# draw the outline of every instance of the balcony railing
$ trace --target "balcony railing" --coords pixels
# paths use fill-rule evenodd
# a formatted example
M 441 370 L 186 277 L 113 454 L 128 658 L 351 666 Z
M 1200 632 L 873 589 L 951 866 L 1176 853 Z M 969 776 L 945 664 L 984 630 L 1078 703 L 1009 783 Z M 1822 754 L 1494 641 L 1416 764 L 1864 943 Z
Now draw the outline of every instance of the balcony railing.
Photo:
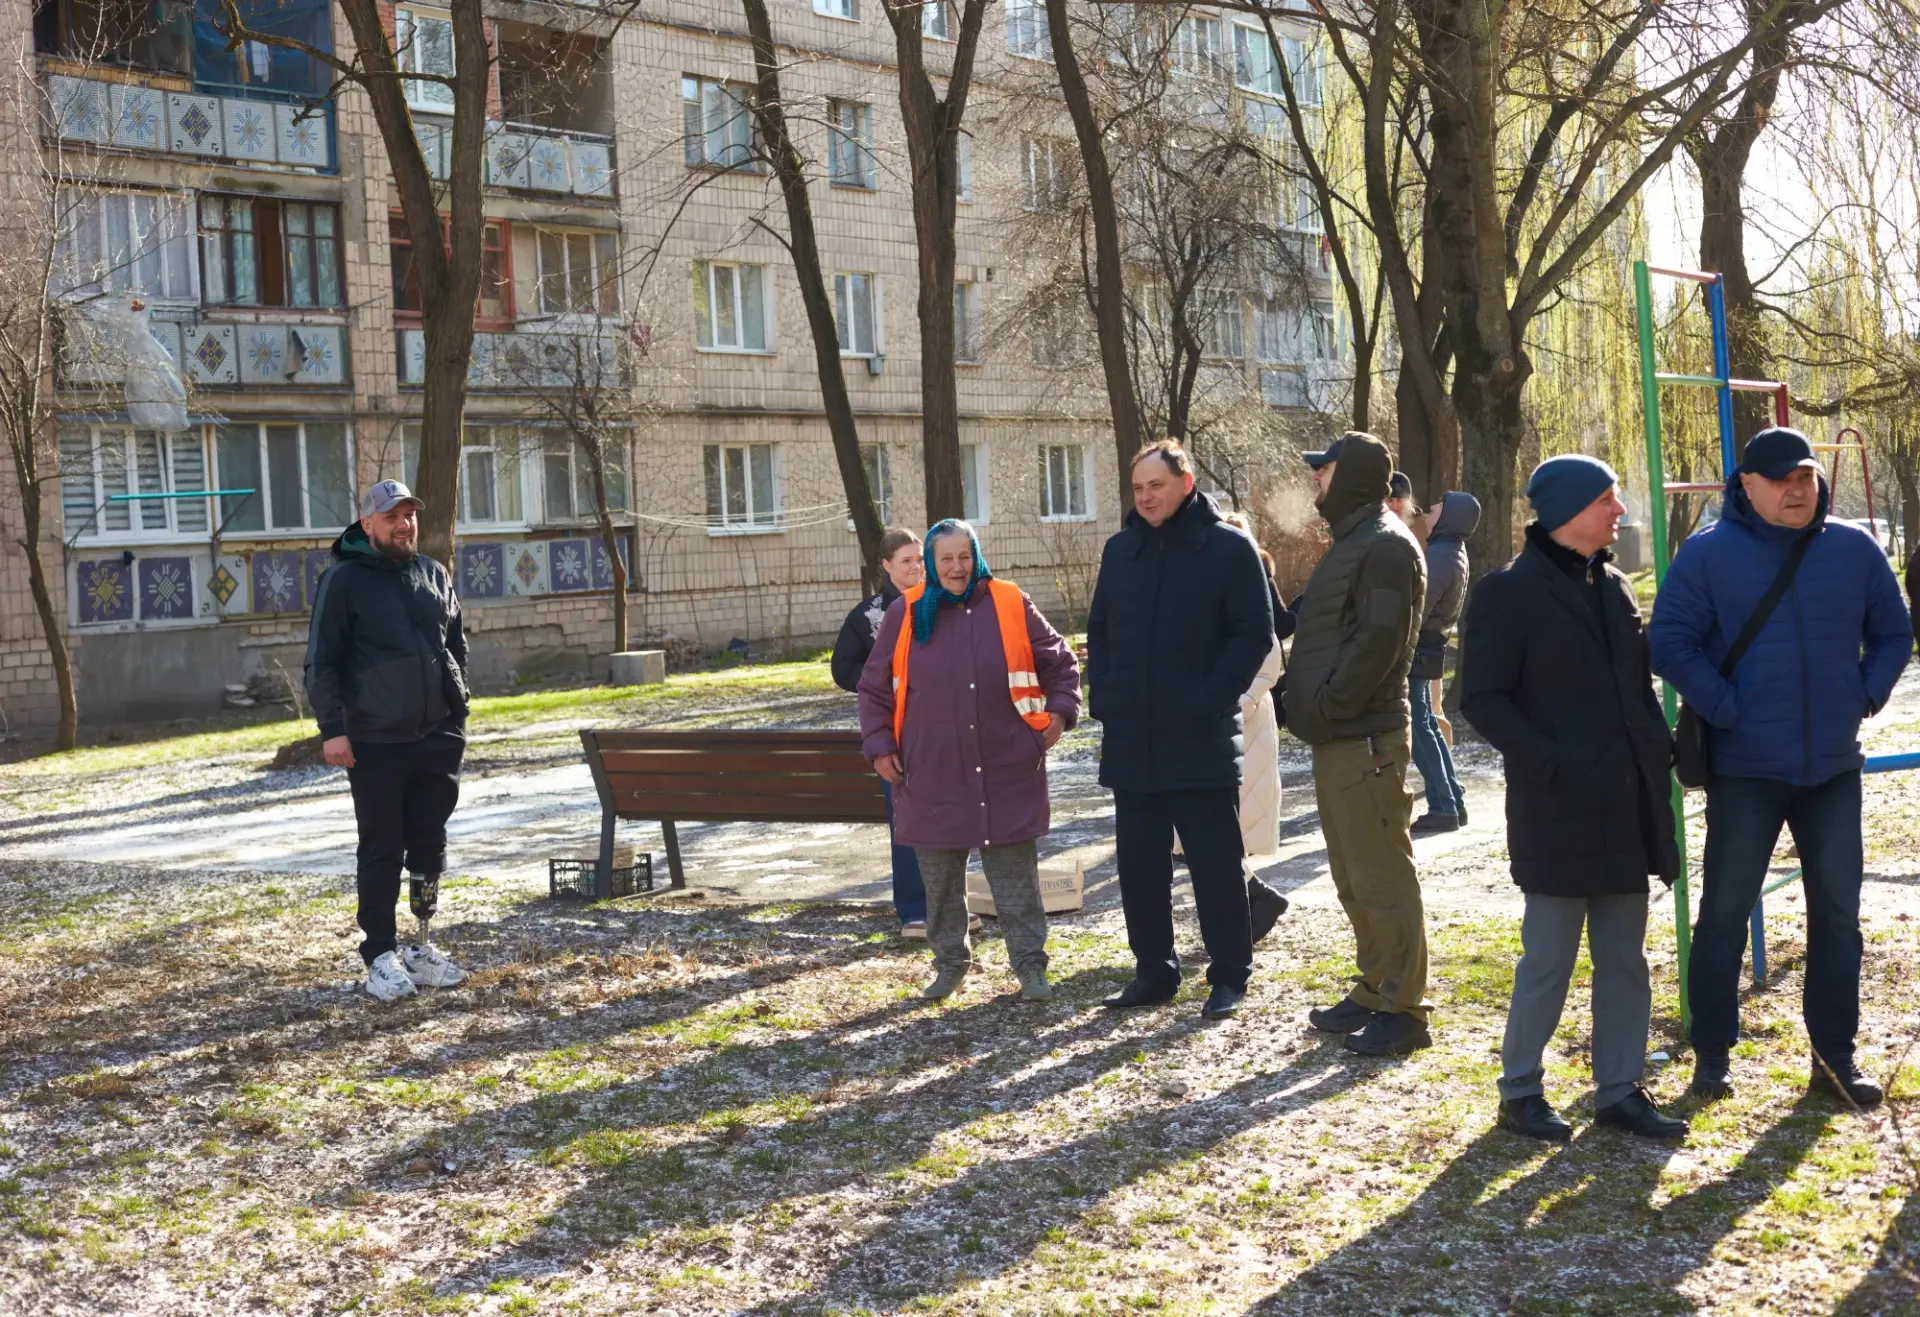
M 335 127 L 332 106 L 310 107 L 300 97 L 250 88 L 245 96 L 215 85 L 201 85 L 189 93 L 54 73 L 46 79 L 54 130 L 63 141 L 148 152 L 217 159 L 226 162 L 330 172 L 336 168 Z
M 476 334 L 467 377 L 468 388 L 528 391 L 544 389 L 595 389 L 620 387 L 625 380 L 618 336 L 609 332 L 580 332 L 550 329 Z M 399 381 L 404 387 L 424 384 L 424 331 L 417 329 L 398 330 Z
M 613 138 L 604 134 L 489 121 L 487 128 L 484 182 L 494 186 L 588 197 L 613 197 Z M 413 124 L 430 172 L 435 179 L 446 178 L 451 137 L 451 121 L 416 114 Z

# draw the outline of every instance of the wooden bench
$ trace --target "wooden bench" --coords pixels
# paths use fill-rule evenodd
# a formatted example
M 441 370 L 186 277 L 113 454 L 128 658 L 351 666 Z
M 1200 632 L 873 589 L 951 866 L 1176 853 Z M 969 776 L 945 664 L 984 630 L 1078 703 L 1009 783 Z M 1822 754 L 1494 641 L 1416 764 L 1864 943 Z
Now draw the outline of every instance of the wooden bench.
M 662 825 L 672 889 L 686 886 L 676 827 L 678 821 L 725 822 L 886 823 L 887 810 L 881 782 L 862 756 L 857 731 L 709 731 L 675 732 L 584 730 L 579 733 L 603 811 L 595 895 L 603 899 L 609 894 L 617 820 L 656 821 Z

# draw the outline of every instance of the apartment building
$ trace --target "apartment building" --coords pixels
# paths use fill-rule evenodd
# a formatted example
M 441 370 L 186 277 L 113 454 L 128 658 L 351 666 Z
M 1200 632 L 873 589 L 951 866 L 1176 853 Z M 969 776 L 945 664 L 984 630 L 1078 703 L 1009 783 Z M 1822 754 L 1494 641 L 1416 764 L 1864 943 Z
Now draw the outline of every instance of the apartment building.
M 41 152 L 0 166 L 59 191 L 52 295 L 108 324 L 138 351 L 66 355 L 57 374 L 61 494 L 48 548 L 75 658 L 83 719 L 97 722 L 211 711 L 231 684 L 298 672 L 315 582 L 362 486 L 413 471 L 421 397 L 420 297 L 380 137 L 366 102 L 297 50 L 219 38 L 213 0 L 8 0 L 5 27 L 34 83 L 14 100 L 9 137 Z M 554 368 L 556 343 L 586 344 L 607 442 L 606 492 L 628 561 L 634 638 L 770 647 L 831 632 L 857 592 L 858 564 L 775 190 L 752 161 L 745 20 L 722 0 L 664 0 L 616 21 L 572 4 L 491 0 L 485 238 L 453 564 L 482 688 L 550 670 L 589 674 L 611 646 L 611 566 L 596 529 L 590 463 L 559 422 L 583 386 L 579 371 Z M 1033 120 L 1006 108 L 1049 82 L 1043 8 L 1032 0 L 1005 0 L 990 13 L 958 217 L 959 402 L 966 505 L 995 568 L 1054 610 L 1079 612 L 1120 502 L 1089 326 L 1077 358 L 1017 321 L 1018 215 L 1044 203 Z M 886 520 L 922 526 L 915 252 L 889 25 L 862 0 L 774 0 L 788 99 L 823 168 L 812 197 L 869 473 Z M 1272 406 L 1276 432 L 1305 418 L 1338 346 L 1325 293 L 1286 308 L 1235 292 L 1209 335 L 1213 369 L 1238 373 Z M 52 680 L 19 557 L 0 567 L 0 711 L 15 728 L 52 719 Z M 326 0 L 240 0 L 253 26 L 345 54 L 352 37 Z M 388 10 L 408 71 L 456 76 L 448 15 L 424 4 Z M 444 83 L 408 83 L 416 135 L 430 164 L 444 175 L 452 120 Z M 168 367 L 185 396 L 185 428 L 153 428 L 149 394 Z M 1277 90 L 1255 60 L 1224 76 L 1250 116 Z M 931 2 L 923 14 L 932 65 L 949 58 L 957 16 Z

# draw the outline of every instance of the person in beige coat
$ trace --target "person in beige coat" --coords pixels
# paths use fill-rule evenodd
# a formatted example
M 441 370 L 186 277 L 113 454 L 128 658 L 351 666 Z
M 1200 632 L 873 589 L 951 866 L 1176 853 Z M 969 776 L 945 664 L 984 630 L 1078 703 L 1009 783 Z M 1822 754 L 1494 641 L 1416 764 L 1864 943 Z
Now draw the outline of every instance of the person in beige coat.
M 1240 788 L 1239 821 L 1250 880 L 1256 858 L 1272 857 L 1279 852 L 1279 825 L 1282 797 L 1278 758 L 1279 750 L 1278 722 L 1271 692 L 1283 672 L 1283 650 L 1278 638 L 1241 702 L 1244 732 L 1243 776 Z

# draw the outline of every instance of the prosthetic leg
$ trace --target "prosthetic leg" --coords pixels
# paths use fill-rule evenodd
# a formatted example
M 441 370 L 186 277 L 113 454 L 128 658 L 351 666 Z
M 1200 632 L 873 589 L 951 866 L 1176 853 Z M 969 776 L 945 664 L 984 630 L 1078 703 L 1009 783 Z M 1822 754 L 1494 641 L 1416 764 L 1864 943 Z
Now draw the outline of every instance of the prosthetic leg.
M 418 932 L 417 945 L 423 948 L 431 946 L 430 921 L 437 908 L 438 873 L 431 873 L 422 875 L 410 875 L 409 890 L 409 908 L 418 921 Z

